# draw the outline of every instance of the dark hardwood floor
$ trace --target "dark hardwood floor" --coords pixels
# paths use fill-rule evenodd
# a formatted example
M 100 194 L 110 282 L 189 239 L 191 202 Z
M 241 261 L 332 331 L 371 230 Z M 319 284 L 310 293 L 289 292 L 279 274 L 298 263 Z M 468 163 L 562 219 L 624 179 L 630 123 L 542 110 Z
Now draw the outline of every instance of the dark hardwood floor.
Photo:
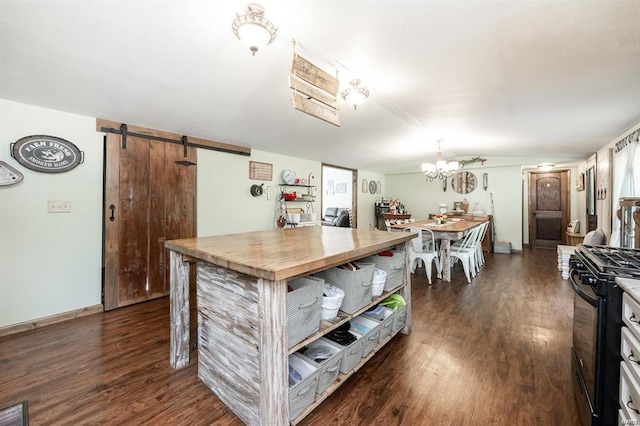
M 399 334 L 341 387 L 302 422 L 307 425 L 490 425 L 578 425 L 577 410 L 571 387 L 570 366 L 572 291 L 568 282 L 561 279 L 554 250 L 525 249 L 523 254 L 490 254 L 484 267 L 471 285 L 467 283 L 460 265 L 455 265 L 450 284 L 435 279 L 433 286 L 427 286 L 423 269 L 418 269 L 413 281 L 413 331 L 409 336 Z M 169 367 L 169 307 L 166 298 L 0 338 L 0 408 L 28 399 L 30 425 L 93 424 L 125 425 L 160 424 L 184 425 L 241 424 L 197 379 L 197 354 L 193 350 L 191 365 L 176 372 Z

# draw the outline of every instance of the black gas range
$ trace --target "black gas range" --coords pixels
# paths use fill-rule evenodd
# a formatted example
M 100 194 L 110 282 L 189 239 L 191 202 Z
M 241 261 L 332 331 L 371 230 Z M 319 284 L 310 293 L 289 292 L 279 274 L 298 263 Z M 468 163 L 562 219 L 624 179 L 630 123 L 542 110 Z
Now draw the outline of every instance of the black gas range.
M 640 279 L 640 249 L 621 248 L 602 246 L 578 245 L 570 261 L 570 280 L 575 293 L 574 300 L 572 370 L 574 381 L 574 392 L 578 404 L 581 420 L 584 425 L 617 425 L 620 352 L 620 346 L 622 291 L 614 280 L 618 277 Z

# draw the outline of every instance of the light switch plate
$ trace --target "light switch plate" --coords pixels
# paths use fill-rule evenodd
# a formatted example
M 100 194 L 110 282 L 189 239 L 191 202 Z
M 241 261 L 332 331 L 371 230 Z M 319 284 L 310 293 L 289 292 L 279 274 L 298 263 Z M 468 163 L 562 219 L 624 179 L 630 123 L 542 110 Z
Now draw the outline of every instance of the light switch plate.
M 48 213 L 67 213 L 71 212 L 71 200 L 48 200 Z

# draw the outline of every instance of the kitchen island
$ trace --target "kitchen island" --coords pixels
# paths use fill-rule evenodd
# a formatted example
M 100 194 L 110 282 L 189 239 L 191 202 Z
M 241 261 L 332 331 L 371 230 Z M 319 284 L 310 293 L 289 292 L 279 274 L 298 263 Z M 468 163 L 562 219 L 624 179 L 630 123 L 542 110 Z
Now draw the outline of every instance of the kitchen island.
M 349 319 L 349 314 L 336 323 L 322 322 L 319 332 L 292 348 L 287 348 L 287 281 L 324 270 L 399 246 L 405 254 L 404 285 L 394 291 L 402 295 L 407 303 L 405 324 L 401 332 L 408 335 L 411 328 L 411 300 L 409 262 L 409 242 L 416 234 L 329 227 L 322 226 L 285 229 L 166 241 L 166 247 L 170 250 L 171 343 L 170 364 L 177 369 L 189 364 L 189 262 L 197 262 L 198 333 L 198 377 L 234 413 L 246 424 L 289 425 L 288 372 L 288 355 L 306 343 L 318 338 Z

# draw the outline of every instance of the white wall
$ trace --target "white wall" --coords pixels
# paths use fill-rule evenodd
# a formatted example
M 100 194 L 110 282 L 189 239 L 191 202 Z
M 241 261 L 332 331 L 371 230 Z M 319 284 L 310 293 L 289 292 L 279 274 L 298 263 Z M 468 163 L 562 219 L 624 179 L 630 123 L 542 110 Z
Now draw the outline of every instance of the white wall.
M 103 136 L 95 131 L 96 118 L 82 116 L 0 100 L 0 159 L 22 172 L 25 180 L 16 185 L 0 187 L 0 327 L 36 319 L 101 303 L 101 260 L 102 238 L 101 220 L 102 204 Z M 39 173 L 25 168 L 10 157 L 10 144 L 23 137 L 38 134 L 57 136 L 72 142 L 84 153 L 84 163 L 65 173 Z M 71 200 L 71 213 L 47 213 L 47 200 Z
M 287 207 L 304 209 L 305 212 L 314 211 L 320 219 L 320 176 L 321 166 L 319 162 L 284 156 L 256 150 L 252 150 L 251 158 L 208 150 L 198 149 L 197 190 L 198 236 L 217 235 L 270 229 L 274 229 L 279 196 L 281 188 L 277 185 L 283 183 L 281 175 L 284 169 L 289 169 L 295 172 L 297 177 L 309 179 L 309 173 L 315 177 L 317 198 L 314 203 L 288 202 Z M 249 160 L 273 164 L 273 181 L 249 180 Z M 251 185 L 264 183 L 264 194 L 259 197 L 253 197 L 250 193 Z M 304 192 L 307 188 L 292 188 L 287 189 Z M 267 196 L 268 188 L 271 188 L 271 200 Z
M 403 202 L 412 217 L 419 220 L 427 218 L 430 213 L 437 213 L 439 209 L 438 204 L 446 203 L 451 210 L 455 201 L 462 201 L 466 198 L 469 202 L 469 211 L 473 210 L 474 206 L 481 208 L 486 214 L 494 214 L 495 240 L 511 241 L 513 250 L 522 250 L 522 175 L 520 166 L 507 166 L 491 167 L 489 160 L 484 166 L 476 168 L 466 167 L 465 170 L 472 172 L 477 176 L 478 186 L 473 192 L 463 195 L 453 191 L 449 182 L 446 193 L 442 191 L 442 180 L 430 182 L 425 180 L 423 173 L 418 173 L 391 175 L 386 176 L 387 193 L 392 195 L 392 199 L 398 199 Z M 488 188 L 485 192 L 482 188 L 482 173 L 488 173 Z
M 359 169 L 358 174 L 358 228 L 363 229 L 372 229 L 376 227 L 375 206 L 376 199 L 386 196 L 386 177 L 381 174 L 360 170 Z M 362 184 L 363 179 L 366 179 L 368 183 L 373 180 L 381 183 L 381 194 L 371 194 L 368 189 L 368 184 L 365 191 L 363 191 Z
M 16 185 L 0 187 L 0 306 L 0 328 L 101 304 L 103 168 L 103 134 L 95 130 L 97 119 L 8 101 L 0 99 L 0 158 L 24 174 L 24 180 Z M 320 194 L 320 162 L 295 158 L 253 150 L 251 158 L 198 149 L 198 236 L 271 229 L 275 228 L 275 216 L 282 170 L 290 169 L 306 179 L 313 173 Z M 63 138 L 75 144 L 84 154 L 85 162 L 67 173 L 49 174 L 34 172 L 18 164 L 9 154 L 9 145 L 26 135 L 44 134 Z M 263 182 L 249 179 L 249 160 L 273 164 L 273 180 L 265 182 L 265 189 L 271 186 L 271 201 L 266 196 L 251 197 L 250 185 Z M 72 213 L 47 213 L 47 200 L 71 200 Z M 320 199 L 311 204 L 319 215 Z M 306 203 L 295 203 L 301 207 L 307 209 Z

